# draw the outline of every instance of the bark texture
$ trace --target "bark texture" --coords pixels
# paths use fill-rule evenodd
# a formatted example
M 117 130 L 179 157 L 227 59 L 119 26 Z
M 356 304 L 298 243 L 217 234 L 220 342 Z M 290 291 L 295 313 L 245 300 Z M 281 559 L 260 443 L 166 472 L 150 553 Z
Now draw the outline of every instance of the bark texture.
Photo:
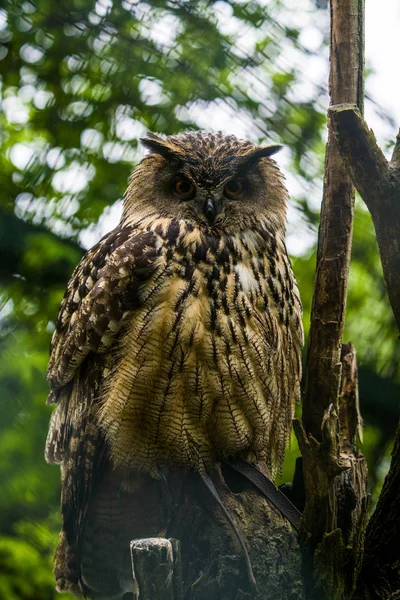
M 354 105 L 345 104 L 331 107 L 330 112 L 339 149 L 352 177 L 355 185 L 370 211 L 376 232 L 386 286 L 396 321 L 400 330 L 400 153 L 400 132 L 397 136 L 391 161 L 387 160 L 378 146 L 374 135 L 363 119 L 361 114 Z M 376 509 L 368 525 L 365 538 L 365 552 L 354 598 L 361 600 L 386 599 L 399 597 L 400 581 L 400 452 L 400 426 L 397 431 L 390 469 L 385 481 Z
M 141 599 L 150 598 L 154 600 L 182 600 L 182 584 L 180 550 L 180 543 L 176 540 L 168 540 L 164 538 L 148 538 L 135 540 L 131 542 L 131 551 L 132 573 L 133 579 L 136 584 L 136 591 Z
M 307 436 L 301 422 L 297 419 L 294 424 L 304 462 L 310 467 L 304 471 L 305 488 L 314 490 L 307 500 L 303 520 L 314 518 L 314 532 L 320 532 L 321 542 L 316 544 L 311 534 L 303 527 L 301 533 L 303 544 L 303 561 L 307 598 L 337 600 L 350 597 L 355 589 L 363 554 L 363 544 L 368 505 L 368 498 L 366 486 L 367 470 L 364 458 L 357 447 L 357 440 L 362 437 L 361 417 L 359 412 L 356 355 L 353 344 L 343 344 L 341 355 L 341 368 L 342 374 L 339 401 L 337 410 L 331 405 L 324 414 L 322 429 L 322 442 L 317 441 L 311 434 Z M 323 531 L 327 523 L 330 529 Z
M 332 121 L 328 118 L 328 141 L 326 151 L 324 187 L 318 242 L 317 260 L 306 370 L 302 423 L 296 421 L 295 430 L 303 457 L 306 501 L 301 530 L 304 572 L 306 577 L 308 598 L 323 600 L 338 600 L 349 595 L 354 588 L 362 550 L 362 533 L 366 516 L 366 466 L 355 445 L 354 425 L 359 428 L 358 396 L 354 350 L 350 347 L 342 350 L 342 343 L 352 236 L 354 205 L 354 188 L 346 166 L 342 160 L 333 133 Z M 331 16 L 330 61 L 330 94 L 331 104 L 350 102 L 363 109 L 364 25 L 364 0 L 332 0 L 330 4 Z M 351 369 L 342 374 L 342 362 Z
M 385 481 L 376 509 L 368 525 L 365 541 L 365 552 L 356 595 L 357 600 L 373 600 L 377 598 L 387 599 L 400 597 L 400 547 L 399 543 L 400 537 L 400 424 L 397 431 L 390 469 Z
M 346 301 L 348 273 L 350 260 L 354 206 L 354 188 L 348 171 L 340 156 L 332 130 L 332 123 L 328 119 L 328 141 L 326 151 L 324 186 L 318 243 L 316 274 L 311 319 L 304 395 L 303 422 L 305 430 L 317 439 L 321 439 L 321 426 L 325 412 L 331 404 L 337 405 L 340 383 L 340 358 Z M 363 57 L 364 37 L 362 28 L 364 9 L 362 0 L 339 1 L 331 1 L 330 79 L 329 83 L 331 104 L 351 102 L 363 108 Z
M 254 597 L 249 585 L 243 554 L 231 528 L 217 503 L 198 476 L 181 472 L 172 473 L 167 479 L 171 493 L 169 519 L 166 529 L 167 537 L 179 539 L 181 548 L 183 585 L 182 600 L 241 600 L 255 598 L 273 600 L 303 600 L 305 596 L 301 570 L 301 556 L 296 534 L 287 522 L 244 477 L 228 467 L 223 467 L 221 472 L 214 472 L 213 480 L 222 500 L 233 519 L 248 549 L 259 593 Z M 158 600 L 149 597 L 142 600 Z

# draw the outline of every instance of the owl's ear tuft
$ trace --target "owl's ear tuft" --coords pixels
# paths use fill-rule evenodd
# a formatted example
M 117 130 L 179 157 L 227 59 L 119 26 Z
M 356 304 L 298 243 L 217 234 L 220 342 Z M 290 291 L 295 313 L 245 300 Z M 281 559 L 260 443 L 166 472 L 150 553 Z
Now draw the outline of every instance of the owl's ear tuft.
M 251 162 L 255 162 L 264 157 L 269 157 L 278 152 L 284 147 L 279 144 L 269 144 L 271 145 L 264 146 L 256 149 L 243 157 L 246 163 Z
M 278 144 L 272 144 L 270 145 L 261 147 L 257 147 L 254 149 L 241 156 L 237 157 L 237 170 L 239 173 L 251 167 L 257 163 L 261 158 L 267 158 L 271 156 L 276 153 L 284 147 Z
M 168 159 L 178 159 L 180 152 L 178 148 L 160 135 L 152 133 L 149 133 L 146 138 L 140 138 L 140 141 L 144 147 L 148 149 L 152 153 L 159 154 Z
M 260 158 L 261 156 L 268 157 L 278 152 L 282 149 L 284 148 L 284 146 L 280 144 L 270 144 L 259 149 L 259 150 L 255 152 L 257 153 L 258 151 Z

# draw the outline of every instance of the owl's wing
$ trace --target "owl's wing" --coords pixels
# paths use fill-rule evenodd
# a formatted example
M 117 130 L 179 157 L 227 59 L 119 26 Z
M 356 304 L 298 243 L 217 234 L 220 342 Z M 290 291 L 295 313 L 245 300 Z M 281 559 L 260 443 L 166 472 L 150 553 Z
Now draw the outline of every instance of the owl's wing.
M 104 356 L 91 354 L 78 370 L 72 382 L 60 390 L 57 405 L 53 412 L 46 447 L 46 457 L 49 462 L 61 462 L 61 506 L 62 526 L 59 545 L 56 552 L 54 570 L 57 590 L 61 592 L 69 591 L 81 596 L 84 592 L 81 581 L 81 554 L 82 536 L 86 515 L 98 481 L 106 468 L 108 457 L 106 442 L 96 423 L 96 402 L 102 379 Z
M 139 285 L 149 277 L 154 270 L 159 251 L 156 236 L 151 232 L 136 231 L 131 227 L 117 227 L 86 254 L 72 276 L 61 304 L 51 344 L 48 377 L 52 390 L 57 390 L 71 382 L 81 364 L 90 352 L 103 353 L 110 349 L 114 339 L 120 328 L 125 314 L 137 305 L 137 292 Z M 49 397 L 49 403 L 57 403 L 57 392 Z
M 151 232 L 135 230 L 132 226 L 118 227 L 107 235 L 85 255 L 73 273 L 60 307 L 51 344 L 48 371 L 48 378 L 51 390 L 49 396 L 48 403 L 60 404 L 53 413 L 46 446 L 46 459 L 50 462 L 61 462 L 71 429 L 81 412 L 85 410 L 85 402 L 81 399 L 79 403 L 72 402 L 74 383 L 74 379 L 86 357 L 92 353 L 97 354 L 100 363 L 100 355 L 105 354 L 110 349 L 127 313 L 138 306 L 138 288 L 149 278 L 156 268 L 160 251 L 157 236 Z
M 45 453 L 46 460 L 51 463 L 61 463 L 62 490 L 61 497 L 63 523 L 60 543 L 56 553 L 55 573 L 57 589 L 82 593 L 80 577 L 79 556 L 85 517 L 97 480 L 105 468 L 108 458 L 106 443 L 96 421 L 96 410 L 108 354 L 124 320 L 124 316 L 139 305 L 138 290 L 157 268 L 157 259 L 160 253 L 157 237 L 151 232 L 139 231 L 129 227 L 118 227 L 106 236 L 86 254 L 72 276 L 61 304 L 51 345 L 51 352 L 48 370 L 48 377 L 51 389 L 48 402 L 57 404 L 51 418 Z

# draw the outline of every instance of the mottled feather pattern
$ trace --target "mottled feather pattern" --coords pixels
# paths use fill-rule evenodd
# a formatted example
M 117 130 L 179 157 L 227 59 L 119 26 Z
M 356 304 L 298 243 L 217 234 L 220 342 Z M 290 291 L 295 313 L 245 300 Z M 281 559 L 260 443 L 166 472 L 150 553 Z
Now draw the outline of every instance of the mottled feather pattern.
M 107 355 L 96 356 L 92 355 L 80 368 L 73 382 L 64 388 L 68 393 L 61 392 L 58 396 L 58 404 L 53 414 L 46 445 L 46 458 L 48 462 L 61 462 L 62 483 L 61 502 L 62 528 L 59 545 L 56 552 L 55 569 L 55 578 L 58 591 L 71 591 L 78 595 L 83 594 L 80 560 L 81 558 L 80 545 L 84 537 L 84 526 L 89 505 L 99 479 L 102 475 L 108 456 L 105 439 L 97 424 L 96 405 L 103 374 L 103 366 L 107 361 Z
M 142 233 L 138 235 L 132 232 L 132 227 L 126 227 L 113 232 L 102 240 L 97 247 L 88 252 L 74 273 L 62 302 L 52 341 L 51 354 L 48 369 L 48 379 L 55 389 L 65 385 L 70 381 L 85 358 L 91 352 L 101 353 L 110 349 L 114 338 L 122 324 L 126 312 L 131 309 L 136 287 L 147 277 L 157 256 L 156 239 L 153 235 Z M 124 296 L 131 294 L 131 304 L 124 302 Z
M 49 402 L 57 405 L 52 416 L 46 446 L 46 460 L 61 464 L 62 490 L 62 532 L 56 556 L 55 574 L 58 589 L 97 598 L 123 595 L 127 576 L 122 573 L 130 538 L 157 534 L 158 506 L 154 483 L 169 466 L 204 472 L 232 456 L 265 462 L 272 476 L 280 469 L 289 436 L 294 404 L 300 393 L 302 332 L 300 299 L 284 243 L 287 194 L 279 168 L 270 156 L 278 147 L 259 147 L 231 136 L 192 132 L 166 138 L 151 134 L 145 143 L 151 150 L 133 173 L 126 193 L 121 224 L 90 249 L 74 271 L 61 304 L 52 341 L 48 373 L 50 388 Z M 230 201 L 225 192 L 226 183 L 236 176 L 245 182 L 241 199 Z M 190 199 L 180 199 L 173 190 L 176 177 L 189 181 L 196 194 Z M 208 200 L 215 208 L 215 221 L 210 223 L 203 209 Z
M 299 318 L 300 304 L 282 241 L 263 223 L 239 236 L 201 235 L 189 224 L 171 219 L 154 219 L 147 229 L 158 237 L 162 249 L 155 272 L 138 290 L 139 308 L 126 319 L 115 352 L 115 361 L 104 383 L 99 418 L 108 439 L 115 464 L 143 471 L 171 461 L 200 471 L 216 461 L 242 452 L 260 460 L 266 460 L 272 472 L 281 463 L 288 436 L 294 401 L 299 395 L 300 348 L 302 343 L 302 330 Z

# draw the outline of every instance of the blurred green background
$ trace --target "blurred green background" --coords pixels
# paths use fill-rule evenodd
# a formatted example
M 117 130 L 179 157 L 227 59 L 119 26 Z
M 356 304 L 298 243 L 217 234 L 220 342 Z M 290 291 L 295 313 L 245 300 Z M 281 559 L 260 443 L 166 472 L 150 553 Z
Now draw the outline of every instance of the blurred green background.
M 116 224 L 129 173 L 144 153 L 136 140 L 148 130 L 171 134 L 187 128 L 221 129 L 258 142 L 280 141 L 287 147 L 277 158 L 286 174 L 292 198 L 289 210 L 288 242 L 304 305 L 304 323 L 307 331 L 315 265 L 315 243 L 322 186 L 327 98 L 327 56 L 328 16 L 324 2 L 259 2 L 207 1 L 57 0 L 3 1 L 0 11 L 0 282 L 0 598 L 41 600 L 55 597 L 51 567 L 59 526 L 59 468 L 44 464 L 43 449 L 51 409 L 45 405 L 47 390 L 45 375 L 49 343 L 59 303 L 68 278 L 85 249 Z M 372 223 L 360 200 L 357 205 L 345 340 L 354 342 L 358 352 L 361 408 L 365 423 L 363 451 L 368 460 L 371 491 L 375 500 L 390 460 L 390 447 L 397 421 L 400 384 L 399 349 L 394 321 L 386 296 Z M 291 480 L 297 447 L 294 441 L 285 461 L 283 480 Z

